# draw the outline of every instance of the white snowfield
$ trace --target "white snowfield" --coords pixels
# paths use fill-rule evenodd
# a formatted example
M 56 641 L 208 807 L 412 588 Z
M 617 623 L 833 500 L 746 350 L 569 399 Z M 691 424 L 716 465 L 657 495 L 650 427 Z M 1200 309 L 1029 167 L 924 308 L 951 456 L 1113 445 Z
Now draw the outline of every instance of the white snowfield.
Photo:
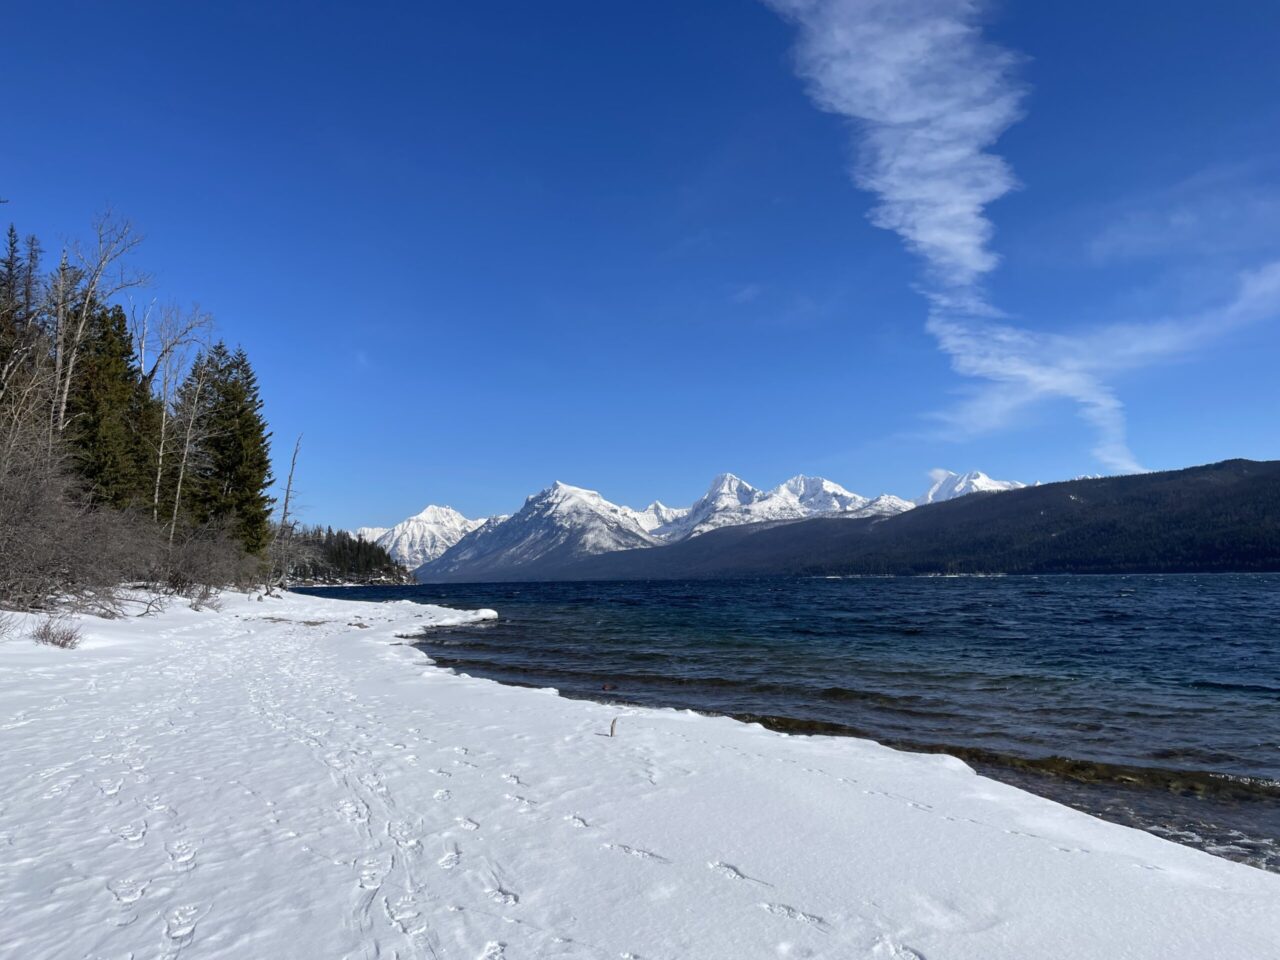
M 907 754 L 855 739 L 786 736 L 727 720 L 663 710 L 622 710 L 450 674 L 394 636 L 492 615 L 412 605 L 226 595 L 222 612 L 173 608 L 149 619 L 84 620 L 80 650 L 43 649 L 20 637 L 0 643 L 0 950 L 4 958 L 271 958 L 625 958 L 702 960 L 766 958 L 1153 958 L 1280 957 L 1280 877 L 1101 821 L 975 775 L 957 759 Z

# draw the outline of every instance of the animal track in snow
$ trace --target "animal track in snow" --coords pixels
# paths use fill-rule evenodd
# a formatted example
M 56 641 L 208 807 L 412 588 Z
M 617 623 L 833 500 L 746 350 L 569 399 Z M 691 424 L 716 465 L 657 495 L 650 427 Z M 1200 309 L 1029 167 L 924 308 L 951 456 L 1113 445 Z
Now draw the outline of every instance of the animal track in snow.
M 785 904 L 769 903 L 762 903 L 761 907 L 770 913 L 787 919 L 807 924 L 822 926 L 825 922 L 821 917 L 803 912 Z
M 511 785 L 523 786 L 524 784 L 517 775 L 510 773 L 504 773 L 502 776 L 502 780 Z
M 448 801 L 451 797 L 451 792 L 447 789 L 439 789 L 434 792 L 433 797 L 434 800 L 440 802 Z
M 483 952 L 477 960 L 502 960 L 505 955 L 505 943 L 495 941 L 491 941 L 486 944 Z
M 443 855 L 437 862 L 439 867 L 444 870 L 451 870 L 458 866 L 461 860 L 461 854 L 457 846 Z
M 604 849 L 615 850 L 639 859 L 663 863 L 670 863 L 670 860 L 653 852 L 620 844 L 606 843 L 602 845 Z
M 586 828 L 590 825 L 582 818 L 575 815 L 567 815 L 562 818 L 576 828 Z
M 474 831 L 479 828 L 479 824 L 475 821 L 469 818 L 461 817 L 454 820 L 461 829 L 469 831 Z
M 494 902 L 500 905 L 507 906 L 512 906 L 519 903 L 519 896 L 515 893 L 499 887 L 486 890 L 486 895 Z

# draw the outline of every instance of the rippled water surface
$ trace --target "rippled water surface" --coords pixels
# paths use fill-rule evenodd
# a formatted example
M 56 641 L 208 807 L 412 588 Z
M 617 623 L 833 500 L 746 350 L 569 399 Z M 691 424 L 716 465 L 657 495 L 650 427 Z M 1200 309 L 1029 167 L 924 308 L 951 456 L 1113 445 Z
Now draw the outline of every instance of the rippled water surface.
M 1280 870 L 1280 575 L 822 579 L 627 583 L 452 585 L 315 591 L 355 599 L 400 598 L 462 607 L 493 606 L 502 618 L 493 624 L 433 632 L 420 645 L 440 664 L 506 682 L 558 687 L 565 696 L 690 708 L 759 720 L 779 729 L 861 735 L 910 749 L 953 752 L 986 773 L 1103 816 L 1269 869 Z

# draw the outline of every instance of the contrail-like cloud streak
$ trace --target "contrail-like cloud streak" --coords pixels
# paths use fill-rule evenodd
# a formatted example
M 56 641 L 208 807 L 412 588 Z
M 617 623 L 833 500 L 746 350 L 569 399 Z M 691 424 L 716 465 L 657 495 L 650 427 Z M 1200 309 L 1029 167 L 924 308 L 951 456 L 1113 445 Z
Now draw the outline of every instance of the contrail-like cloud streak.
M 1241 278 L 1238 299 L 1213 315 L 1146 325 L 1122 325 L 1074 337 L 1036 333 L 1009 325 L 988 302 L 982 280 L 1000 261 L 991 248 L 993 229 L 986 206 L 1018 186 L 1010 166 L 990 150 L 1004 131 L 1021 117 L 1024 88 L 1014 74 L 1022 57 L 985 40 L 978 24 L 983 5 L 975 0 L 763 0 L 797 25 L 796 66 L 817 106 L 853 121 L 857 161 L 851 175 L 858 186 L 878 198 L 870 217 L 875 225 L 894 231 L 926 264 L 925 294 L 930 300 L 928 327 L 957 372 L 980 382 L 964 404 L 936 415 L 958 436 L 1003 427 L 1020 409 L 1048 397 L 1069 399 L 1098 434 L 1093 454 L 1111 469 L 1126 472 L 1142 470 L 1127 443 L 1124 406 L 1103 378 L 1108 373 L 1141 365 L 1194 344 L 1246 317 L 1275 311 L 1280 301 L 1277 264 Z
M 934 294 L 970 307 L 980 278 L 999 264 L 989 245 L 994 230 L 983 209 L 1018 185 L 1007 162 L 987 150 L 1021 115 L 1022 88 L 1010 78 L 1019 57 L 983 41 L 975 22 L 976 4 L 957 0 L 765 0 L 799 26 L 796 65 L 818 107 L 856 121 L 859 159 L 853 174 L 856 183 L 880 200 L 871 215 L 875 225 L 894 231 L 929 264 Z

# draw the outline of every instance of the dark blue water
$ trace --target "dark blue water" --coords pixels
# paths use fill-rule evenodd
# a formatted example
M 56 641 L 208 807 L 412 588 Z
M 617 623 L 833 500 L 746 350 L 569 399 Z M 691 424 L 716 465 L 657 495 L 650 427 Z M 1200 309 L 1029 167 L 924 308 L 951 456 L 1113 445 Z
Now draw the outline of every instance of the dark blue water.
M 1102 816 L 1269 869 L 1280 869 L 1280 575 L 895 578 L 620 583 L 446 585 L 316 591 L 353 599 L 409 599 L 458 607 L 493 607 L 501 614 L 497 623 L 432 632 L 419 645 L 442 665 L 505 682 L 557 687 L 566 696 L 695 709 L 759 720 L 777 729 L 865 736 L 909 749 L 946 752 L 965 758 L 982 772 Z

